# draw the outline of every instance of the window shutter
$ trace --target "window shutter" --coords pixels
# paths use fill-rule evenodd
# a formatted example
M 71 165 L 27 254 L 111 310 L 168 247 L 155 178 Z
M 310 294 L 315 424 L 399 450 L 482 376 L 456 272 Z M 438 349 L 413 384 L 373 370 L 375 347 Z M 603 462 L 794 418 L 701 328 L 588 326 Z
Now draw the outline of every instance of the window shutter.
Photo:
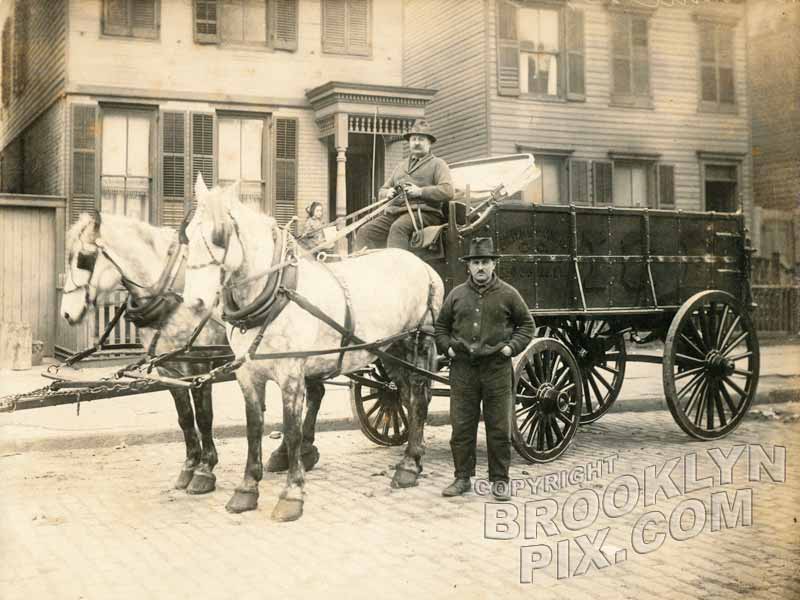
M 649 84 L 649 59 L 648 40 L 649 34 L 648 30 L 649 24 L 647 18 L 634 17 L 631 21 L 632 65 L 632 93 L 639 95 L 644 95 L 649 94 L 650 89 Z
M 271 5 L 271 20 L 272 26 L 270 30 L 272 38 L 271 43 L 273 48 L 293 51 L 297 49 L 298 39 L 298 0 L 272 0 Z
M 4 107 L 8 107 L 10 103 L 11 97 L 12 69 L 12 58 L 11 53 L 12 43 L 11 36 L 12 32 L 11 29 L 12 25 L 9 17 L 5 22 L 2 33 L 2 73 L 0 73 L 2 98 L 2 103 Z
M 658 208 L 674 208 L 675 204 L 675 169 L 674 165 L 668 165 L 660 164 L 658 167 Z
M 129 0 L 104 0 L 104 12 L 103 33 L 111 35 L 128 35 L 130 25 L 128 8 Z
M 623 14 L 615 14 L 611 16 L 612 22 L 612 33 L 613 91 L 618 94 L 627 95 L 631 93 L 631 79 L 630 42 L 630 21 L 628 16 Z
M 95 166 L 96 146 L 96 107 L 92 105 L 85 105 L 77 104 L 72 106 L 72 187 L 72 197 L 70 203 L 70 221 L 74 222 L 81 213 L 95 208 L 95 202 L 96 170 Z
M 275 200 L 273 215 L 282 226 L 297 214 L 297 145 L 298 123 L 297 119 L 277 118 L 275 122 Z
M 132 17 L 133 35 L 152 36 L 156 36 L 158 29 L 158 16 L 157 12 L 158 4 L 158 0 L 133 0 L 132 13 Z
M 497 7 L 498 14 L 497 21 L 497 85 L 498 95 L 505 96 L 520 96 L 519 68 L 519 44 L 517 32 L 517 10 L 516 6 L 504 0 L 498 0 Z
M 568 8 L 566 13 L 567 25 L 566 41 L 567 61 L 567 98 L 574 100 L 585 100 L 585 73 L 584 50 L 584 12 L 578 9 Z
M 328 52 L 345 52 L 347 48 L 346 39 L 346 0 L 324 0 L 323 29 L 323 49 Z
M 588 165 L 588 161 L 584 160 L 570 160 L 569 161 L 570 202 L 576 204 L 589 204 L 589 193 L 588 176 L 589 172 Z
M 191 181 L 193 186 L 198 173 L 202 174 L 206 186 L 210 189 L 215 183 L 214 172 L 214 115 L 209 113 L 191 113 L 191 148 L 192 152 L 191 161 L 192 166 L 191 173 Z
M 218 0 L 194 0 L 194 23 L 195 41 L 198 43 L 218 43 L 219 39 L 218 16 Z
M 363 55 L 368 55 L 370 51 L 370 19 L 369 10 L 370 0 L 348 0 L 348 52 L 352 54 Z
M 724 25 L 717 25 L 717 35 L 719 75 L 719 103 L 735 103 L 734 74 L 734 37 L 733 30 L 730 26 Z
M 161 119 L 162 129 L 161 133 L 162 147 L 161 157 L 162 177 L 162 224 L 174 227 L 179 226 L 184 216 L 186 193 L 186 115 L 182 112 L 170 112 L 162 112 Z
M 28 0 L 16 0 L 15 9 L 14 44 L 14 57 L 13 80 L 14 93 L 17 97 L 24 92 L 27 82 L 28 43 L 29 33 L 30 3 Z
M 613 204 L 613 163 L 609 161 L 593 161 L 593 199 L 595 205 L 608 205 Z

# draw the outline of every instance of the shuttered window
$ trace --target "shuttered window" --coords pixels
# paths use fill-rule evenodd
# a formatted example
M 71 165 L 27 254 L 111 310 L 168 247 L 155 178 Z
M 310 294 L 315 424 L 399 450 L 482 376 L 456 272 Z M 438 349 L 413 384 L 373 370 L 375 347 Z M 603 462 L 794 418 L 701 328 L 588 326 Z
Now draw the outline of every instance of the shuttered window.
M 569 159 L 569 174 L 570 202 L 576 204 L 590 204 L 589 193 L 589 163 L 585 160 Z
M 733 27 L 727 24 L 704 21 L 700 21 L 699 25 L 700 41 L 699 39 L 701 82 L 701 104 L 703 108 L 732 107 L 735 103 L 734 66 L 734 36 Z
M 498 0 L 496 29 L 497 39 L 497 87 L 499 96 L 531 95 L 557 97 L 580 101 L 585 99 L 585 75 L 584 12 L 578 9 L 549 3 L 526 2 L 522 7 L 506 0 Z
M 612 12 L 610 16 L 611 23 L 612 81 L 612 101 L 617 104 L 640 106 L 651 106 L 650 93 L 649 40 L 649 18 L 643 15 Z
M 593 203 L 596 205 L 610 205 L 613 201 L 613 163 L 609 161 L 594 161 L 592 174 L 593 184 Z
M 298 26 L 298 0 L 194 0 L 194 20 L 195 42 L 205 43 L 270 47 L 274 49 L 297 50 Z
M 70 200 L 70 219 L 73 223 L 81 213 L 95 208 L 96 168 L 96 107 L 92 105 L 83 105 L 77 104 L 72 106 L 71 116 L 72 178 L 71 184 L 72 196 Z
M 16 0 L 14 15 L 14 48 L 13 52 L 14 58 L 13 78 L 14 96 L 22 95 L 27 85 L 29 44 L 29 36 L 30 4 L 28 0 Z
M 186 113 L 169 111 L 161 114 L 161 168 L 162 194 L 161 221 L 163 225 L 176 227 L 180 225 L 186 209 L 186 190 L 187 142 Z
M 103 0 L 103 13 L 102 30 L 104 35 L 149 38 L 157 38 L 159 33 L 160 13 L 160 0 Z
M 0 73 L 2 98 L 2 103 L 4 107 L 10 106 L 11 95 L 12 73 L 12 57 L 11 53 L 12 43 L 12 23 L 9 17 L 4 24 L 2 32 L 2 72 Z
M 284 224 L 297 215 L 297 163 L 298 123 L 297 119 L 277 118 L 275 122 L 275 195 L 273 215 L 280 224 Z
M 649 161 L 622 160 L 613 162 L 613 201 L 615 206 L 634 207 L 653 207 L 655 196 L 652 186 L 653 163 Z
M 297 0 L 272 0 L 270 3 L 270 21 L 273 25 L 270 29 L 270 41 L 273 48 L 293 51 L 297 49 L 298 27 L 298 5 Z
M 658 208 L 674 208 L 675 204 L 675 169 L 674 165 L 658 164 L 658 188 L 659 192 L 658 203 Z
M 323 52 L 368 56 L 371 52 L 371 0 L 323 0 L 322 37 Z
M 214 169 L 214 116 L 210 113 L 191 113 L 191 180 L 193 185 L 196 180 L 197 174 L 201 173 L 206 186 L 210 188 L 215 184 Z

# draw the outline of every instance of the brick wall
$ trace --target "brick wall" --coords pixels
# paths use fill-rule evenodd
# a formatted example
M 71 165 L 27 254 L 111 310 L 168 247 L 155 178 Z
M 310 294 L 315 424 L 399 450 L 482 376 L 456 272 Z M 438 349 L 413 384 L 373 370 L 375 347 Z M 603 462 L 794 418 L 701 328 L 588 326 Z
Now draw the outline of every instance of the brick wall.
M 64 100 L 58 100 L 29 127 L 22 134 L 25 151 L 24 176 L 24 193 L 31 194 L 54 195 L 64 195 L 64 161 L 65 143 Z

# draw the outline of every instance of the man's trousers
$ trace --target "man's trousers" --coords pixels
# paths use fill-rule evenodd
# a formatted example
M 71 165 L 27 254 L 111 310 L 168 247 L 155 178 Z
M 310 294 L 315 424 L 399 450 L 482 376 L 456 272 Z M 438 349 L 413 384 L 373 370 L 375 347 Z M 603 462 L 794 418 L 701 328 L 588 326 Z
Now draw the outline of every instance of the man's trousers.
M 477 432 L 482 403 L 487 442 L 489 477 L 490 481 L 507 481 L 511 454 L 511 428 L 513 409 L 513 377 L 511 359 L 499 353 L 472 363 L 468 358 L 458 355 L 452 361 L 450 371 L 450 414 L 452 426 L 451 444 L 456 478 L 468 478 L 475 475 Z
M 410 217 L 406 212 L 398 214 L 382 214 L 359 228 L 356 238 L 355 251 L 361 250 L 365 246 L 370 249 L 387 247 L 394 248 L 410 249 L 410 239 L 415 230 Z M 421 211 L 423 227 L 442 224 L 444 220 L 439 213 Z M 420 213 L 415 212 L 414 218 L 418 221 Z

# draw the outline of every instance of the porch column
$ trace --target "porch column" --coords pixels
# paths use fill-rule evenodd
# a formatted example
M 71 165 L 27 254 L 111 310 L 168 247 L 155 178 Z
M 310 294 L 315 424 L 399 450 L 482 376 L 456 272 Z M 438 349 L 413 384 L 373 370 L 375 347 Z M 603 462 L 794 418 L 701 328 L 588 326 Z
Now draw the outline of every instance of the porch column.
M 347 161 L 346 153 L 348 146 L 348 113 L 337 113 L 335 116 L 335 130 L 334 143 L 336 151 L 336 220 L 337 229 L 342 229 L 346 225 L 343 218 L 347 213 L 346 163 Z M 347 254 L 347 242 L 344 238 L 337 243 L 336 251 L 340 254 Z

